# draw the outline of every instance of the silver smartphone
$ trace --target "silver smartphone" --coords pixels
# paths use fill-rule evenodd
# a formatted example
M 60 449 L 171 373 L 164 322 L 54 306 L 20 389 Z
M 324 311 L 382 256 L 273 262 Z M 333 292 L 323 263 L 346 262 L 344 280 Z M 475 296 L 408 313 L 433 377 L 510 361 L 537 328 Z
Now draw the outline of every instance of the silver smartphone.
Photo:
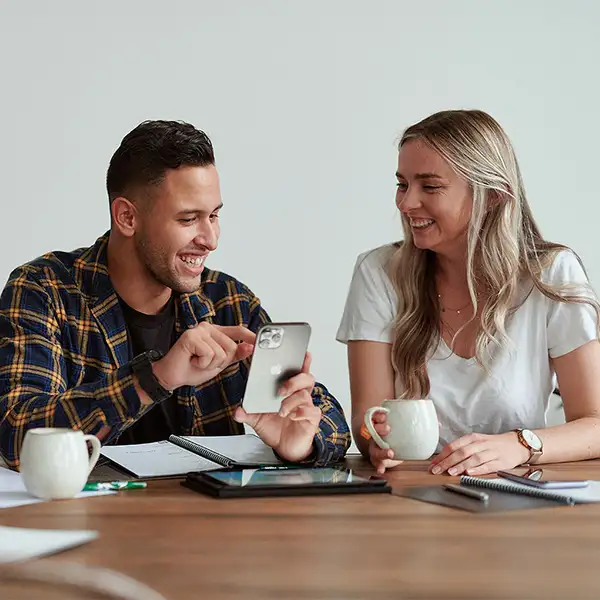
M 278 412 L 280 407 L 279 388 L 284 382 L 301 372 L 310 339 L 311 329 L 308 323 L 300 322 L 291 322 L 287 323 L 269 323 L 264 325 L 258 330 L 242 405 L 248 413 Z
M 542 489 L 562 489 L 583 488 L 589 486 L 589 480 L 565 480 L 537 480 L 517 475 L 513 473 L 502 471 L 498 471 L 496 474 L 503 478 L 519 483 Z

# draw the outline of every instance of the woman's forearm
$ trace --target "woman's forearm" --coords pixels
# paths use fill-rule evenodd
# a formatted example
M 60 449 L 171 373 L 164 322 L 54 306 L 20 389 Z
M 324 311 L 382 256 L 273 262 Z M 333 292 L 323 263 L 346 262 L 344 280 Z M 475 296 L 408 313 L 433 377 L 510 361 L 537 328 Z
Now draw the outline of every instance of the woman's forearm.
M 567 423 L 543 429 L 534 430 L 543 442 L 543 454 L 536 460 L 534 464 L 565 462 L 583 460 L 600 457 L 600 418 L 594 417 L 583 417 Z

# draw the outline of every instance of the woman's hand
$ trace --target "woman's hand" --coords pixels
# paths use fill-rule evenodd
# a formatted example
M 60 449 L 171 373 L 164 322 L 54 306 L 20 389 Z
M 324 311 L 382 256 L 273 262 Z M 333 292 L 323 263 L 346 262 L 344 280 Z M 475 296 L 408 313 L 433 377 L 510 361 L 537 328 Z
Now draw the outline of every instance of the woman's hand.
M 438 455 L 431 461 L 430 470 L 433 474 L 441 474 L 445 472 L 453 476 L 464 474 L 473 475 L 481 475 L 493 473 L 499 470 L 508 470 L 520 465 L 529 459 L 531 453 L 519 442 L 516 432 L 508 432 L 503 434 L 491 435 L 474 433 L 461 437 L 446 445 Z
M 386 470 L 397 466 L 404 461 L 398 460 L 394 460 L 394 452 L 390 449 L 381 449 L 372 438 L 369 442 L 369 457 L 372 465 L 376 468 L 377 474 L 383 475 Z M 387 416 L 385 412 L 380 411 L 373 414 L 372 421 L 376 432 L 382 437 L 388 435 L 391 430 L 386 421 Z

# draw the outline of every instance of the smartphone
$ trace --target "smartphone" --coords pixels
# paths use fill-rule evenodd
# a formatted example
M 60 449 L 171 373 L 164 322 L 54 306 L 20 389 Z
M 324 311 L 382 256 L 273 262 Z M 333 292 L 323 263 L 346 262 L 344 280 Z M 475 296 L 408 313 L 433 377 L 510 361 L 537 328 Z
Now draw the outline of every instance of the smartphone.
M 537 480 L 503 471 L 498 471 L 497 474 L 501 477 L 515 482 L 524 484 L 533 487 L 545 489 L 559 489 L 582 488 L 589 486 L 589 481 L 584 480 L 570 481 L 542 480 Z
M 278 395 L 279 388 L 286 381 L 301 372 L 308 347 L 311 333 L 311 328 L 309 324 L 304 322 L 290 322 L 286 323 L 269 323 L 264 325 L 257 331 L 256 340 L 243 399 L 243 407 L 249 413 L 279 412 L 281 400 Z

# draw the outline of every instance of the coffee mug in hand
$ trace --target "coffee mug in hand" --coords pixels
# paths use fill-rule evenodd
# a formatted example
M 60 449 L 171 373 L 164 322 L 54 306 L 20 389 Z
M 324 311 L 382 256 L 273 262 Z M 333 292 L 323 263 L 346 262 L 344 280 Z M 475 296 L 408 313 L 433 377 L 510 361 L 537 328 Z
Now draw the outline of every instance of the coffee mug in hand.
M 101 443 L 95 435 L 85 435 L 79 430 L 56 428 L 36 428 L 27 431 L 22 446 L 20 460 L 20 470 L 26 490 L 32 495 L 46 500 L 72 498 L 82 491 L 90 473 L 99 458 Z M 90 457 L 88 450 L 87 442 L 91 442 L 92 452 Z
M 365 414 L 365 424 L 372 438 L 378 446 L 384 449 L 392 449 L 394 453 L 394 459 L 403 460 L 426 460 L 435 452 L 439 439 L 439 426 L 433 401 L 428 399 L 392 399 L 383 401 L 382 406 L 376 406 L 368 409 Z M 372 420 L 374 413 L 382 411 L 387 414 L 387 424 L 391 430 L 384 440 L 375 430 Z

